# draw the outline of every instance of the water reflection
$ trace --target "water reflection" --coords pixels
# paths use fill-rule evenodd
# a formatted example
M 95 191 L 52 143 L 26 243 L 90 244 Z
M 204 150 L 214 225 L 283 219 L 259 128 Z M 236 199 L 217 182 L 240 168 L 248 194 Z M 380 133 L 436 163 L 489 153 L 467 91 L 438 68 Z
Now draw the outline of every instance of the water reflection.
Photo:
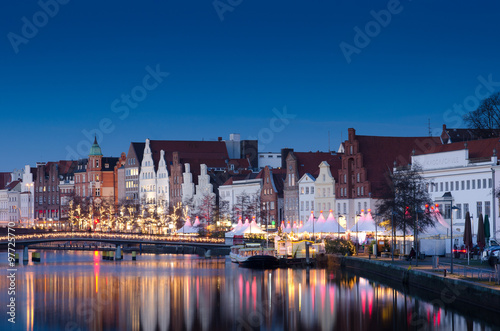
M 102 261 L 100 252 L 46 252 L 42 253 L 42 263 L 17 267 L 17 327 L 21 330 L 245 330 L 281 330 L 285 329 L 324 330 L 340 329 L 353 330 L 408 330 L 419 329 L 492 330 L 486 323 L 468 318 L 390 288 L 353 275 L 314 269 L 308 270 L 279 269 L 271 271 L 262 271 L 243 269 L 225 259 L 203 259 L 193 256 L 143 255 L 136 261 Z M 3 299 L 8 285 L 2 271 L 0 281 Z M 2 318 L 0 325 L 2 330 L 9 324 Z

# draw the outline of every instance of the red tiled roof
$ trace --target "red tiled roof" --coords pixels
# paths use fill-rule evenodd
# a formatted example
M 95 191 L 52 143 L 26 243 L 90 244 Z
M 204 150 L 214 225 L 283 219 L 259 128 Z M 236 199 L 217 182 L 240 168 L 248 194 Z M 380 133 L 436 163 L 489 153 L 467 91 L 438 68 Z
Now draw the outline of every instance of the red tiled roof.
M 428 150 L 428 153 L 437 153 L 453 151 L 461 150 L 465 149 L 465 144 L 467 144 L 467 148 L 469 151 L 469 159 L 486 158 L 490 158 L 493 154 L 494 149 L 500 152 L 500 141 L 498 137 L 494 138 L 485 139 L 477 140 L 473 140 L 466 142 L 457 142 L 449 144 L 438 145 L 433 148 Z M 416 153 L 416 155 L 421 155 L 426 153 L 419 152 L 421 153 Z
M 10 190 L 16 187 L 21 181 L 20 180 L 16 180 L 12 182 L 6 185 L 5 184 L 5 189 Z
M 451 140 L 451 143 L 469 141 L 473 140 L 493 138 L 498 137 L 498 130 L 492 129 L 479 129 L 457 128 L 447 128 L 444 123 L 441 138 L 444 144 L 448 143 L 448 140 Z
M 341 167 L 341 158 L 342 154 L 334 154 L 326 152 L 293 152 L 297 159 L 297 164 L 299 175 L 299 180 L 306 173 L 308 173 L 315 177 L 317 177 L 319 173 L 319 166 L 322 161 L 326 161 L 330 165 L 330 169 L 333 177 L 338 181 L 338 171 Z
M 57 163 L 59 163 L 59 171 L 58 171 L 60 175 L 70 174 L 74 173 L 75 170 L 77 166 L 78 161 L 61 160 Z
M 427 151 L 442 145 L 439 137 L 395 137 L 373 136 L 362 136 L 356 135 L 355 138 L 359 143 L 359 151 L 362 155 L 363 159 L 363 165 L 366 169 L 367 173 L 367 179 L 371 184 L 371 192 L 373 197 L 379 197 L 383 196 L 388 188 L 388 183 L 386 175 L 393 169 L 395 160 L 398 165 L 408 165 L 411 161 L 411 155 L 413 150 L 417 151 L 422 150 Z
M 282 197 L 283 195 L 284 182 L 286 175 L 286 169 L 281 168 L 279 169 L 270 169 L 270 173 L 272 177 L 273 184 L 279 196 Z
M 233 164 L 235 167 L 235 169 L 246 169 L 250 167 L 250 165 L 248 161 L 248 159 L 232 159 L 230 160 L 229 160 L 228 164 Z
M 11 179 L 11 173 L 9 172 L 0 172 L 0 187 L 2 190 Z
M 231 177 L 226 180 L 223 185 L 231 185 L 236 181 L 251 179 L 252 179 L 252 172 L 250 171 L 243 171 L 240 173 L 231 175 Z
M 224 142 L 220 141 L 174 141 L 150 140 L 150 146 L 155 167 L 157 169 L 160 157 L 160 151 L 165 150 L 165 159 L 167 167 L 172 163 L 173 157 L 173 152 L 179 152 L 180 163 L 190 163 L 192 170 L 195 163 L 202 164 L 207 164 L 208 167 L 226 167 L 225 161 L 228 157 L 226 146 Z M 220 164 L 221 159 L 225 164 Z

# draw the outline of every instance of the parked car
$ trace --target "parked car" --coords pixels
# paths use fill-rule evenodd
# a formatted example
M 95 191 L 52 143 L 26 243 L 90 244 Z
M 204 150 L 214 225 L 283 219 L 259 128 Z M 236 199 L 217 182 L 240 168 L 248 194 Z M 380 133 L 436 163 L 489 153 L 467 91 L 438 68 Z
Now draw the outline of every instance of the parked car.
M 483 262 L 488 261 L 492 266 L 492 262 L 498 261 L 499 253 L 500 255 L 500 246 L 490 246 L 490 247 L 484 250 L 482 255 L 481 257 L 481 261 Z

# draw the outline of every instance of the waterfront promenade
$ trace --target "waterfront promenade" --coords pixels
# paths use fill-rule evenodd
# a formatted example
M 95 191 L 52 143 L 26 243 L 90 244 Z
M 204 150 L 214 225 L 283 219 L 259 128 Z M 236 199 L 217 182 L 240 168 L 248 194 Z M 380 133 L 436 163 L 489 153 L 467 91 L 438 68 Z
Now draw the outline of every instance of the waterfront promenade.
M 353 258 L 365 260 L 376 261 L 390 264 L 396 267 L 407 270 L 410 268 L 411 270 L 434 275 L 439 277 L 459 280 L 480 286 L 500 291 L 500 284 L 497 282 L 495 269 L 486 262 L 481 263 L 481 260 L 470 260 L 469 265 L 466 259 L 453 259 L 454 267 L 454 273 L 450 274 L 450 267 L 451 259 L 448 257 L 439 257 L 439 262 L 436 269 L 433 264 L 433 258 L 428 256 L 424 259 L 418 259 L 418 267 L 415 260 L 408 261 L 405 259 L 398 259 L 396 256 L 393 263 L 391 257 L 377 257 L 359 254 Z

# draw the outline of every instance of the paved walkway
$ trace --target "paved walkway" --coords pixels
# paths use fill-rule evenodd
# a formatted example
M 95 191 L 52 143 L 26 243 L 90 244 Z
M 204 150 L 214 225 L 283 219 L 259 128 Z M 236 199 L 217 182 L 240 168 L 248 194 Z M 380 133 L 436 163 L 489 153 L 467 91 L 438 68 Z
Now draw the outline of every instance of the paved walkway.
M 497 290 L 500 290 L 500 285 L 497 284 L 495 278 L 495 269 L 493 268 L 486 262 L 481 263 L 481 260 L 470 260 L 468 265 L 467 259 L 453 259 L 454 273 L 450 275 L 450 265 L 451 259 L 448 257 L 439 257 L 439 263 L 438 268 L 433 268 L 433 257 L 428 257 L 418 260 L 418 267 L 416 260 L 409 261 L 395 257 L 393 263 L 391 257 L 377 257 L 371 256 L 371 260 L 394 264 L 402 268 L 416 270 L 421 272 L 430 273 L 444 278 L 446 269 L 446 277 L 456 279 Z M 369 259 L 368 255 L 359 254 L 356 258 L 365 259 Z

